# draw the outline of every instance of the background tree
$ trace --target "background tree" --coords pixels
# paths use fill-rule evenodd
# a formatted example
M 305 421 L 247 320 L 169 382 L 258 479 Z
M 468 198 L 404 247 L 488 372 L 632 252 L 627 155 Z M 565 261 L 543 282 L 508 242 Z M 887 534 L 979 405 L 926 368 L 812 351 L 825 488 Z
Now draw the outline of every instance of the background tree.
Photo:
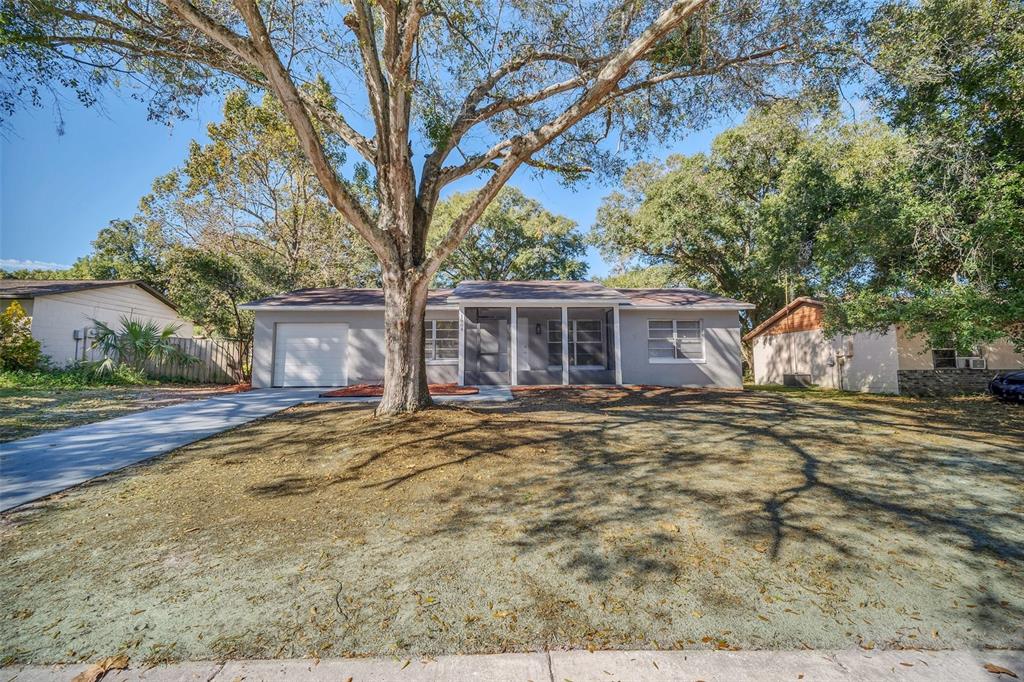
M 330 203 L 276 100 L 267 95 L 256 105 L 242 91 L 232 91 L 226 99 L 222 121 L 207 126 L 208 144 L 192 143 L 183 166 L 155 180 L 152 193 L 141 199 L 137 222 L 144 224 L 148 239 L 166 249 L 176 245 L 201 249 L 211 254 L 227 254 L 220 264 L 234 263 L 240 268 L 238 278 L 255 284 L 252 299 L 292 288 L 331 286 L 374 286 L 379 280 L 379 269 L 372 252 Z M 334 164 L 345 163 L 340 139 L 328 131 L 321 135 Z M 260 278 L 251 277 L 251 271 L 259 271 Z
M 906 203 L 909 152 L 903 140 L 876 121 L 854 124 L 830 115 L 812 115 L 785 103 L 752 111 L 743 123 L 715 137 L 709 154 L 670 157 L 664 164 L 640 163 L 625 174 L 624 191 L 611 193 L 600 206 L 591 239 L 625 271 L 615 281 L 694 286 L 751 302 L 758 307 L 743 320 L 748 329 L 800 294 L 840 293 L 872 272 L 886 272 L 902 261 L 908 244 L 901 239 L 898 218 Z
M 582 279 L 586 274 L 584 238 L 570 219 L 549 212 L 538 202 L 527 197 L 515 187 L 504 187 L 469 231 L 463 241 L 438 269 L 434 279 L 439 286 L 451 286 L 463 280 Z M 455 194 L 439 203 L 431 230 L 430 240 L 437 241 L 447 234 L 451 224 L 475 198 L 473 193 Z
M 625 269 L 621 269 L 605 277 L 600 280 L 603 285 L 614 288 L 655 288 L 678 287 L 683 285 L 677 277 L 673 267 L 666 264 L 653 265 L 655 266 Z
M 3 44 L 8 90 L 40 96 L 55 83 L 66 84 L 88 100 L 91 84 L 142 78 L 152 89 L 151 107 L 156 115 L 181 114 L 183 100 L 231 82 L 270 92 L 278 100 L 332 206 L 363 237 L 380 262 L 385 299 L 385 391 L 377 413 L 386 414 L 417 409 L 429 403 L 423 349 L 423 319 L 429 282 L 517 169 L 528 164 L 575 179 L 588 169 L 613 169 L 616 150 L 603 142 L 615 131 L 618 148 L 635 149 L 653 136 L 665 140 L 778 89 L 831 87 L 833 75 L 825 67 L 844 60 L 844 51 L 833 47 L 833 37 L 847 35 L 852 23 L 845 0 L 742 0 L 728 3 L 703 0 L 509 4 L 498 2 L 444 4 L 433 0 L 355 0 L 339 22 L 332 7 L 299 0 L 235 0 L 231 3 L 177 0 L 33 0 L 15 5 L 5 18 Z M 480 177 L 482 185 L 443 237 L 427 248 L 428 234 L 442 189 L 467 175 Z M 325 128 L 335 134 L 368 163 L 373 201 L 365 201 L 322 139 Z M 332 106 L 328 93 L 347 93 L 338 107 Z
M 770 235 L 766 201 L 779 192 L 784 169 L 806 137 L 797 108 L 787 105 L 754 111 L 743 124 L 718 135 L 712 142 L 710 153 L 669 157 L 663 164 L 639 163 L 624 175 L 623 190 L 611 193 L 601 204 L 591 237 L 607 257 L 618 262 L 620 269 L 655 266 L 666 281 L 711 290 L 756 304 L 755 315 L 768 314 L 785 301 L 787 273 L 794 291 L 802 287 L 795 259 L 784 259 L 768 251 L 771 246 L 784 244 L 786 235 Z
M 237 254 L 178 245 L 169 250 L 166 259 L 166 269 L 169 285 L 167 294 L 179 307 L 180 312 L 209 333 L 238 341 L 237 352 L 232 362 L 235 378 L 241 381 L 250 376 L 249 360 L 253 341 L 253 314 L 238 307 L 267 293 L 267 285 L 252 265 L 259 262 L 259 254 Z
M 119 219 L 111 221 L 107 227 L 101 229 L 92 244 L 92 252 L 88 255 L 78 259 L 69 270 L 63 273 L 68 279 L 141 279 L 160 290 L 166 290 L 167 278 L 162 263 L 161 242 L 148 237 L 143 227 L 132 221 Z
M 846 295 L 833 309 L 828 322 L 837 329 L 884 328 L 897 321 L 929 337 L 933 347 L 957 347 L 965 351 L 976 344 L 1007 336 L 1024 348 L 1024 39 L 1024 6 L 1018 0 L 926 0 L 922 2 L 887 2 L 876 12 L 869 34 L 870 59 L 879 76 L 870 91 L 873 104 L 908 138 L 913 151 L 910 180 L 897 228 L 891 235 L 914 248 L 895 249 L 901 257 L 886 268 L 874 268 L 875 255 L 888 251 L 893 239 L 882 239 L 863 260 L 865 276 L 851 282 Z

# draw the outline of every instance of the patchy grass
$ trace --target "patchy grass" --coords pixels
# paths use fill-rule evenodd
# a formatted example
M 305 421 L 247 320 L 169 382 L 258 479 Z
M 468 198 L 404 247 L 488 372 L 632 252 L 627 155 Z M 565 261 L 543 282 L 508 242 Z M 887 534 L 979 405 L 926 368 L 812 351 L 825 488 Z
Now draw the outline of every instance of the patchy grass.
M 851 400 L 824 395 L 609 389 L 532 393 L 497 408 L 440 407 L 401 421 L 374 421 L 369 406 L 331 403 L 302 406 L 185 448 L 163 458 L 4 516 L 0 549 L 0 656 L 9 661 L 71 662 L 124 651 L 137 660 L 462 653 L 533 650 L 546 647 L 650 648 L 1017 647 L 1024 646 L 1024 438 L 1020 408 L 978 399 L 931 401 L 873 396 Z
M 27 437 L 48 431 L 99 421 L 146 409 L 166 406 L 189 400 L 200 399 L 235 390 L 233 386 L 210 386 L 164 385 L 166 386 L 85 388 L 79 389 L 35 387 L 0 388 L 0 443 Z

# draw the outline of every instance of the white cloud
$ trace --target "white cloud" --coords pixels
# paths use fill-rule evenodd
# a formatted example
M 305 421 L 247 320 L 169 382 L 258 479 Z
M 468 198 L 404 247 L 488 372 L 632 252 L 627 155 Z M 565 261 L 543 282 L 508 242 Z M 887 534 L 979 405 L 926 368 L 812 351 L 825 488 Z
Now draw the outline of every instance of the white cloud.
M 0 259 L 0 269 L 7 270 L 16 270 L 27 269 L 32 270 L 36 269 L 45 270 L 60 270 L 69 268 L 70 266 L 62 264 L 32 260 L 16 259 Z

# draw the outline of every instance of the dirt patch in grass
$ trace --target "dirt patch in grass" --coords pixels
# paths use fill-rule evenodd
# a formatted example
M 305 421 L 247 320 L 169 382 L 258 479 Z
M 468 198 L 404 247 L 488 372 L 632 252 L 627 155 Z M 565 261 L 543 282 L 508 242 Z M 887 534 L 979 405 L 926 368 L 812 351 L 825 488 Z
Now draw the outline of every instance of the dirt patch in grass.
M 769 393 L 607 389 L 529 393 L 498 408 L 445 407 L 396 421 L 374 421 L 369 406 L 331 403 L 302 406 L 176 451 L 167 457 L 5 516 L 0 534 L 0 654 L 7 662 L 86 660 L 124 650 L 137 660 L 467 653 L 573 648 L 1004 647 L 1024 647 L 1024 441 L 1019 408 L 971 398 L 941 402 L 877 397 L 848 400 Z
M 239 391 L 239 386 L 173 386 L 120 388 L 112 387 L 83 389 L 0 388 L 0 443 L 19 439 L 45 432 L 103 420 L 142 410 L 167 406 L 189 400 L 201 399 Z

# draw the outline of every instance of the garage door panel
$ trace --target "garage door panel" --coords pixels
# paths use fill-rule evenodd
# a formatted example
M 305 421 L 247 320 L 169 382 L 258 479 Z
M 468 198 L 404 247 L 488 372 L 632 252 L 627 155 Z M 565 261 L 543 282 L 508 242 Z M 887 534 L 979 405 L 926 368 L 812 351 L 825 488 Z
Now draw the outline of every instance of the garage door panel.
M 276 326 L 275 351 L 274 385 L 288 387 L 313 386 L 338 386 L 346 384 L 346 364 L 348 325 L 343 323 L 280 323 Z

